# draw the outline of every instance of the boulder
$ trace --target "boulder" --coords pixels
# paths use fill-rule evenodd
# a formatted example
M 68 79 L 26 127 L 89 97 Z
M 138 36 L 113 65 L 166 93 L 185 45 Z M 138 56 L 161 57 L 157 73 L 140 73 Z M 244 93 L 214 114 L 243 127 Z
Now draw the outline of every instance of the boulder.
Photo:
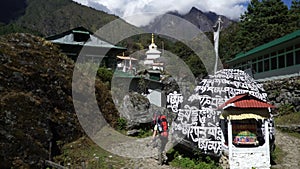
M 120 116 L 121 117 L 125 118 L 127 122 L 127 129 L 132 129 L 137 128 L 140 124 L 141 123 L 147 123 L 151 122 L 152 114 L 148 111 L 150 106 L 150 104 L 149 100 L 145 97 L 137 93 L 130 93 L 123 98 L 123 102 L 119 110 Z
M 12 34 L 0 37 L 0 93 L 1 97 L 0 106 L 0 136 L 1 140 L 0 149 L 0 168 L 45 168 L 44 164 L 44 160 L 49 159 L 49 155 L 52 157 L 61 153 L 60 146 L 75 140 L 84 135 L 84 132 L 80 125 L 74 108 L 72 96 L 72 78 L 74 65 L 73 61 L 62 54 L 56 46 L 42 38 L 27 34 L 22 33 L 20 34 Z M 108 106 L 113 105 L 109 95 L 109 92 L 98 79 L 95 86 L 97 99 L 99 105 L 106 105 L 106 107 L 100 107 L 104 117 L 113 126 L 117 118 L 116 109 Z M 49 149 L 50 141 L 52 144 L 51 155 Z
M 144 96 L 136 92 L 132 92 L 127 95 L 124 96 L 123 101 L 119 109 L 120 117 L 121 117 L 125 118 L 127 122 L 127 126 L 125 127 L 129 130 L 142 128 L 140 127 L 146 125 L 150 126 L 151 122 L 152 122 L 154 113 L 156 112 L 160 112 L 167 115 L 168 111 L 164 108 L 156 106 L 152 104 L 150 104 L 149 100 Z

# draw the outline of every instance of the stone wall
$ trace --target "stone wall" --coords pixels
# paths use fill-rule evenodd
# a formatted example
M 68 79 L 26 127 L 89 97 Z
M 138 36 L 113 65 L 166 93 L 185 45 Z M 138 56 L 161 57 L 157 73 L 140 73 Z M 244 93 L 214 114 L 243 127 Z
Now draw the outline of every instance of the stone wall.
M 264 88 L 267 92 L 270 103 L 276 106 L 277 110 L 275 110 L 275 115 L 276 113 L 280 106 L 286 105 L 291 106 L 293 110 L 292 111 L 296 112 L 300 112 L 300 77 L 294 77 L 290 78 L 264 82 Z

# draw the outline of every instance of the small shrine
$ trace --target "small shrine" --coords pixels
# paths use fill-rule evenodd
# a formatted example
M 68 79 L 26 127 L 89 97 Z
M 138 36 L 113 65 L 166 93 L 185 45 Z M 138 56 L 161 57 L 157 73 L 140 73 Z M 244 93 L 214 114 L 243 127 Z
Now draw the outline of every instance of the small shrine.
M 243 94 L 240 94 L 230 99 L 218 108 L 223 109 L 221 116 L 221 124 L 224 136 L 222 141 L 227 148 L 226 152 L 229 158 L 229 164 L 231 169 L 248 168 L 270 168 L 270 144 L 273 144 L 274 142 L 270 136 L 269 128 L 271 115 L 271 108 L 275 108 L 274 106 L 252 95 L 247 93 Z
M 137 63 L 135 62 L 139 61 L 137 59 L 130 56 L 125 56 L 123 51 L 123 55 L 121 56 L 117 56 L 118 61 L 117 65 L 117 69 L 122 71 L 125 72 L 131 72 L 136 73 L 136 71 L 137 71 L 135 66 Z

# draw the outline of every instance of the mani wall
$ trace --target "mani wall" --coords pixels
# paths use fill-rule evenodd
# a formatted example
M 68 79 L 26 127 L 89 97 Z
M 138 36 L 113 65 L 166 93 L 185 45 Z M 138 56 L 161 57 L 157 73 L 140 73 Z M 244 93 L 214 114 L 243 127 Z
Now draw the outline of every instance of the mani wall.
M 211 153 L 219 155 L 221 154 L 223 133 L 221 128 L 220 119 L 221 111 L 216 108 L 237 94 L 248 93 L 262 100 L 266 101 L 267 97 L 267 94 L 263 88 L 263 85 L 258 83 L 251 77 L 243 71 L 235 69 L 224 69 L 219 71 L 214 75 L 202 80 L 195 88 L 193 93 L 189 96 L 185 98 L 180 94 L 175 91 L 167 96 L 167 106 L 172 112 L 176 114 L 176 118 L 172 122 L 172 131 L 173 135 L 179 135 L 183 136 L 194 144 L 202 151 L 206 153 Z M 274 128 L 271 122 L 270 131 L 270 136 L 274 138 Z

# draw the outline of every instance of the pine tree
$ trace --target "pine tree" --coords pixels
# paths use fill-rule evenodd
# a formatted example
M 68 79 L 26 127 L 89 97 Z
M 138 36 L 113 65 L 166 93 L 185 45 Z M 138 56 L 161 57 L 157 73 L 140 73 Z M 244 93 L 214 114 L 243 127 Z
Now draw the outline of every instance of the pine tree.
M 288 25 L 292 28 L 291 29 L 295 30 L 300 29 L 300 0 L 292 0 L 292 4 L 290 10 L 289 9 L 289 14 L 290 22 L 292 22 Z
M 292 4 L 290 10 L 290 11 L 300 14 L 300 0 L 292 0 Z
M 248 5 L 247 10 L 245 13 L 241 15 L 240 20 L 237 24 L 223 31 L 220 37 L 220 56 L 226 60 L 230 60 L 232 58 L 237 54 L 241 52 L 246 52 L 258 46 L 269 42 L 273 40 L 283 36 L 296 30 L 300 28 L 300 0 L 292 0 L 292 4 L 290 10 L 288 8 L 281 0 L 251 0 Z
M 259 45 L 263 44 L 280 37 L 284 35 L 291 30 L 285 28 L 288 23 L 289 25 L 288 10 L 287 6 L 280 0 L 251 0 L 250 4 L 249 4 L 247 12 L 241 16 L 241 20 L 240 25 L 242 33 L 240 39 L 241 42 L 245 42 L 247 40 L 246 44 L 241 44 L 241 48 L 245 51 L 247 51 Z

